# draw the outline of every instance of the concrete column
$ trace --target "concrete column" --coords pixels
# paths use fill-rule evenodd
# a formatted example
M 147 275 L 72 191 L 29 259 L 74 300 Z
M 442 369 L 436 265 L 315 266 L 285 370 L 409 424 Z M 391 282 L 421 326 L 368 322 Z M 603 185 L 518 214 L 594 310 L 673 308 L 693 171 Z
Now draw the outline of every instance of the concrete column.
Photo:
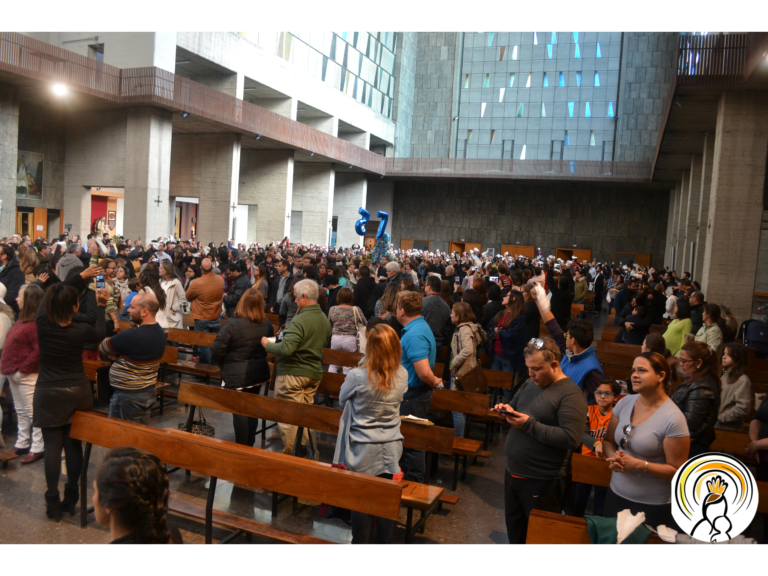
M 676 190 L 670 190 L 669 195 L 669 208 L 667 224 L 666 239 L 664 261 L 664 266 L 668 268 L 671 267 L 671 258 L 673 242 L 672 242 L 674 227 L 674 218 L 676 206 Z
M 169 196 L 168 204 L 169 206 L 168 215 L 168 219 L 169 233 L 175 233 L 176 197 L 174 196 Z
M 196 229 L 196 236 L 205 243 L 211 242 L 220 243 L 233 238 L 232 225 L 238 198 L 238 175 L 240 164 L 240 134 L 224 133 L 222 134 L 176 134 L 173 139 L 173 151 L 171 168 L 172 182 L 172 192 L 174 196 L 196 197 L 200 199 Z
M 763 198 L 765 181 L 766 155 L 768 147 L 768 101 L 762 92 L 726 92 L 719 100 L 709 212 L 708 236 L 702 274 L 702 289 L 708 301 L 729 306 L 739 322 L 750 318 L 756 276 L 763 209 Z
M 290 234 L 290 220 L 292 205 L 294 174 L 294 152 L 290 150 L 243 150 L 240 167 L 240 182 L 238 204 L 249 204 L 249 216 L 248 243 L 255 241 L 265 245 L 271 242 L 278 242 Z
M 676 252 L 677 256 L 675 265 L 679 276 L 681 275 L 685 266 L 685 243 L 687 206 L 690 189 L 690 178 L 688 172 L 684 171 L 681 188 L 680 204 L 678 214 L 678 228 L 676 244 L 677 247 Z
M 362 243 L 364 238 L 356 234 L 354 227 L 355 223 L 360 217 L 358 209 L 366 206 L 367 198 L 367 174 L 350 172 L 346 173 L 338 172 L 336 176 L 334 196 L 333 214 L 337 219 L 337 246 L 348 247 L 355 243 Z M 376 220 L 376 214 L 372 213 L 371 218 Z
M 0 237 L 9 237 L 15 232 L 16 180 L 18 155 L 19 106 L 16 86 L 0 82 Z
M 706 244 L 708 237 L 707 232 L 712 176 L 712 169 L 714 161 L 714 152 L 715 134 L 710 132 L 706 134 L 703 154 L 702 159 L 702 169 L 698 222 L 696 235 L 697 249 L 693 274 L 694 279 L 701 282 L 703 272 L 704 256 L 706 249 Z
M 128 238 L 152 239 L 168 234 L 169 189 L 171 156 L 172 128 L 172 113 L 161 109 L 145 107 L 128 110 L 126 130 L 125 183 L 125 206 L 124 235 Z
M 685 236 L 684 257 L 681 271 L 689 271 L 692 275 L 694 267 L 691 262 L 692 257 L 691 248 L 691 243 L 696 241 L 697 237 L 698 219 L 698 212 L 700 197 L 702 166 L 702 156 L 696 155 L 692 157 L 688 188 L 689 192 L 685 218 Z M 698 242 L 694 248 L 696 254 L 699 249 Z M 695 278 L 697 281 L 701 278 Z
M 296 163 L 294 169 L 293 197 L 291 210 L 294 216 L 301 211 L 301 228 L 300 237 L 295 239 L 290 235 L 290 240 L 323 245 L 328 245 L 330 241 L 330 236 L 334 198 L 335 165 L 323 163 Z
M 674 212 L 669 226 L 671 229 L 670 248 L 674 248 L 674 259 L 672 257 L 673 253 L 670 249 L 670 266 L 674 269 L 680 261 L 680 255 L 677 247 L 678 243 L 679 219 L 681 204 L 681 190 L 682 184 L 678 182 L 675 185 L 675 189 L 672 193 L 674 197 Z

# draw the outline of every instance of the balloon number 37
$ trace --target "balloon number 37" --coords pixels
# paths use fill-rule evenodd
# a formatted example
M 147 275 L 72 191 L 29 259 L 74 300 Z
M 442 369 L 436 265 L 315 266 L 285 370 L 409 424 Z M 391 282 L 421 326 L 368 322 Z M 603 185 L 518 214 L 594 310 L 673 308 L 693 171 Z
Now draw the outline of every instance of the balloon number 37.
M 370 218 L 370 212 L 361 207 L 357 212 L 363 217 L 355 222 L 355 232 L 360 236 L 365 236 L 366 232 L 366 225 Z M 376 240 L 383 238 L 388 222 L 389 214 L 383 211 L 378 211 L 377 216 L 380 220 L 376 236 Z

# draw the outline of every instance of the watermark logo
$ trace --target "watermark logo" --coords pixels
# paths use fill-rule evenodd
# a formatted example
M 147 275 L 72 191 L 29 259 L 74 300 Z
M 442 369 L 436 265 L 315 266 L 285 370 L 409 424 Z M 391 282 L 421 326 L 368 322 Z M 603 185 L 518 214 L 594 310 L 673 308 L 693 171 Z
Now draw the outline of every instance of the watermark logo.
M 682 530 L 696 539 L 711 542 L 719 542 L 731 539 L 745 531 L 754 518 L 758 504 L 758 495 L 756 482 L 750 471 L 741 461 L 722 453 L 708 453 L 690 459 L 678 470 L 672 481 L 672 511 L 674 519 Z

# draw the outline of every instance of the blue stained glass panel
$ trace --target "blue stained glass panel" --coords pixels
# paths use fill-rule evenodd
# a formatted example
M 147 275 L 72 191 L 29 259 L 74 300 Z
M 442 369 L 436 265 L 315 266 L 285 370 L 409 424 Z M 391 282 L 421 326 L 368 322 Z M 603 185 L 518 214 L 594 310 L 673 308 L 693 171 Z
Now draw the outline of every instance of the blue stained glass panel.
M 569 117 L 573 117 L 574 107 L 574 102 L 568 102 Z
M 561 71 L 559 74 L 559 86 L 565 86 L 564 77 L 563 73 Z

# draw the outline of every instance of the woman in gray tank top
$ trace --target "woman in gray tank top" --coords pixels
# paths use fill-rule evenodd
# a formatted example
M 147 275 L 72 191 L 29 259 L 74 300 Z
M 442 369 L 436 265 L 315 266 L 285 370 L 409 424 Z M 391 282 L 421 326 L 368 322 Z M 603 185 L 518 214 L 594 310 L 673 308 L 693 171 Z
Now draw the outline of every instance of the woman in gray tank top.
M 670 370 L 665 358 L 658 353 L 648 352 L 639 355 L 633 362 L 632 384 L 636 394 L 621 399 L 616 405 L 603 443 L 604 451 L 612 472 L 611 482 L 605 504 L 605 517 L 613 517 L 626 508 L 634 514 L 645 512 L 646 523 L 655 528 L 659 525 L 675 526 L 671 512 L 671 481 L 678 468 L 687 461 L 690 445 L 690 438 L 685 417 L 668 396 L 666 391 Z

